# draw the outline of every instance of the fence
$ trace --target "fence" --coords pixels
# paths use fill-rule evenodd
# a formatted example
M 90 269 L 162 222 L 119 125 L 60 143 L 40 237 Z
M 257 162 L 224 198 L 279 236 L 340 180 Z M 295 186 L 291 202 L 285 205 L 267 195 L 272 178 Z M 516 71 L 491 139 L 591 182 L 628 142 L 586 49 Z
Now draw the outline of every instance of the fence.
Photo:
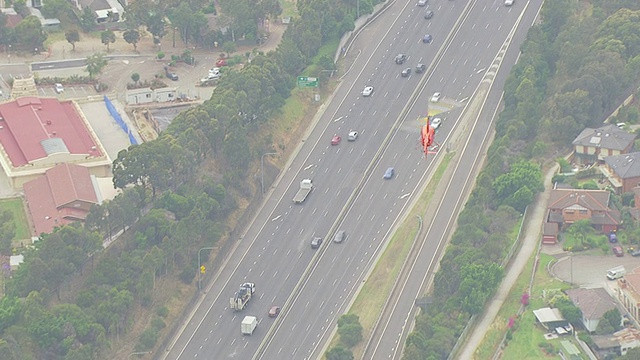
M 108 111 L 109 111 L 110 115 L 114 118 L 116 122 L 123 130 L 128 135 L 130 143 L 136 146 L 138 143 L 134 136 L 132 132 L 128 127 L 115 107 L 108 97 L 105 95 L 103 98 Z

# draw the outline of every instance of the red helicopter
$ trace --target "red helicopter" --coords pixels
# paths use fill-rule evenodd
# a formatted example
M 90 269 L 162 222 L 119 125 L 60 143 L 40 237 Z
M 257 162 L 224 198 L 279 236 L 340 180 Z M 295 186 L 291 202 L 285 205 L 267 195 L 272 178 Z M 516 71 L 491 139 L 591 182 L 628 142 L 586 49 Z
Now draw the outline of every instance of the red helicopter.
M 421 142 L 425 156 L 426 157 L 428 153 L 435 153 L 435 151 L 430 151 L 433 146 L 433 150 L 437 150 L 439 144 L 435 140 L 435 128 L 430 125 L 431 119 L 429 115 L 425 119 L 426 124 L 422 127 L 421 134 Z

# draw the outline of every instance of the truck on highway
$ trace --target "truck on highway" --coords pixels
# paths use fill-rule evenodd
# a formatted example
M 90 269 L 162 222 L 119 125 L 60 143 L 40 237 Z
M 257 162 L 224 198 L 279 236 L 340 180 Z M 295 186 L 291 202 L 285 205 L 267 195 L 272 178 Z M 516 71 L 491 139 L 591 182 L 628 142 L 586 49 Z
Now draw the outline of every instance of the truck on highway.
M 230 298 L 230 308 L 236 311 L 240 311 L 243 310 L 251 299 L 255 291 L 255 284 L 246 282 L 240 285 L 239 290 L 235 293 L 233 297 Z
M 294 203 L 299 204 L 303 203 L 309 194 L 313 189 L 313 184 L 311 179 L 305 179 L 300 182 L 300 187 L 298 191 L 294 197 L 293 200 Z
M 241 324 L 241 333 L 244 335 L 252 335 L 258 323 L 257 318 L 254 316 L 245 316 Z
M 624 266 L 620 265 L 607 271 L 606 275 L 609 280 L 613 280 L 618 279 L 622 277 L 626 274 L 626 270 Z

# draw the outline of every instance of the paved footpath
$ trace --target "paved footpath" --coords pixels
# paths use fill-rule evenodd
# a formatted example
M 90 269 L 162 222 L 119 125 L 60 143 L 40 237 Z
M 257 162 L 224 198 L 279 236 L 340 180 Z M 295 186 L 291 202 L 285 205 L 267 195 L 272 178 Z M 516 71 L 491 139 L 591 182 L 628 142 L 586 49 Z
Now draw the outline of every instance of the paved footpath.
M 555 172 L 556 168 L 555 166 L 546 173 L 544 181 L 545 185 L 545 191 L 538 195 L 534 203 L 529 208 L 531 211 L 525 220 L 527 222 L 523 228 L 524 236 L 521 248 L 510 264 L 503 280 L 496 294 L 485 309 L 484 313 L 480 315 L 480 319 L 459 354 L 458 359 L 474 359 L 476 350 L 494 321 L 499 311 L 517 279 L 530 258 L 535 252 L 540 242 L 541 236 L 541 231 L 547 204 L 553 185 L 551 180 Z

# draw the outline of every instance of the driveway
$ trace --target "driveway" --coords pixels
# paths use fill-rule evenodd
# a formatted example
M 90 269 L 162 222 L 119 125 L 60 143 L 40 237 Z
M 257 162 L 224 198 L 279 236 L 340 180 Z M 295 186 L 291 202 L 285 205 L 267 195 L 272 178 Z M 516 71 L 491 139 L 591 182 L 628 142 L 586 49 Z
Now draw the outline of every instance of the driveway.
M 601 286 L 606 284 L 610 281 L 606 277 L 607 270 L 623 264 L 628 272 L 632 270 L 640 265 L 640 257 L 633 257 L 628 254 L 622 257 L 617 257 L 613 255 L 597 255 L 575 254 L 571 256 L 567 253 L 565 257 L 560 257 L 559 261 L 552 265 L 550 271 L 552 275 L 566 282 L 585 287 Z

